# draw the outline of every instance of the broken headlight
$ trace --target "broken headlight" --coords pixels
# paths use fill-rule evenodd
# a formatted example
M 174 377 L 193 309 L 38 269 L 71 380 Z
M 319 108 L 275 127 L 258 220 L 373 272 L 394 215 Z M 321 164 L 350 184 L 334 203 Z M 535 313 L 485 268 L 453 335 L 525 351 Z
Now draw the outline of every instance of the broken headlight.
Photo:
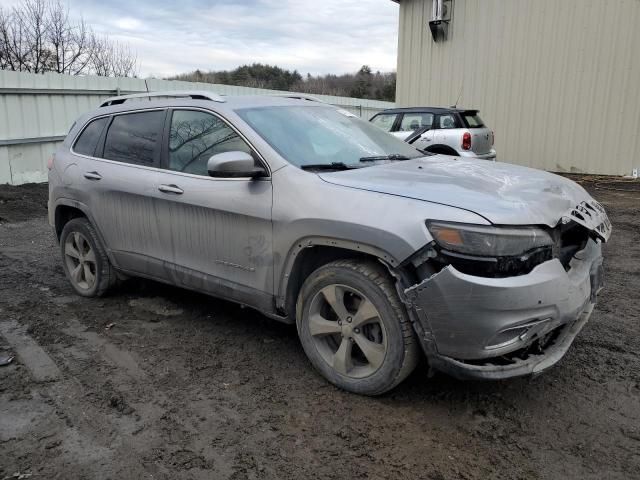
M 553 246 L 553 239 L 545 230 L 535 227 L 501 227 L 443 222 L 437 221 L 428 221 L 427 226 L 436 243 L 441 248 L 448 251 L 469 255 L 488 257 L 518 256 L 537 249 Z

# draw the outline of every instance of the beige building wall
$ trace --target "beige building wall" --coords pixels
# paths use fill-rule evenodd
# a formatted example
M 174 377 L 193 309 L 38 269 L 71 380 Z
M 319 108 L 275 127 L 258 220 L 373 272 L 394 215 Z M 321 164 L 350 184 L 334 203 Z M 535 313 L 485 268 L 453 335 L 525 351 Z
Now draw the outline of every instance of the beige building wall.
M 479 109 L 486 123 L 495 130 L 498 160 L 554 171 L 627 175 L 640 166 L 640 0 L 453 0 L 453 11 L 447 40 L 434 43 L 428 27 L 433 0 L 400 0 L 397 106 L 452 106 L 461 92 L 459 106 Z

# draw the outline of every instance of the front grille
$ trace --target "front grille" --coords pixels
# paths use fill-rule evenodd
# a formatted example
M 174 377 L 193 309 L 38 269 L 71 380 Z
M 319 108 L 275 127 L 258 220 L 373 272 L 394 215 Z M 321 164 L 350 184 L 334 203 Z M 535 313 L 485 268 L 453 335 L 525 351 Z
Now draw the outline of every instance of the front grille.
M 594 200 L 582 202 L 572 209 L 569 215 L 572 220 L 586 229 L 594 232 L 601 240 L 606 242 L 610 236 L 612 227 L 605 210 L 601 204 Z

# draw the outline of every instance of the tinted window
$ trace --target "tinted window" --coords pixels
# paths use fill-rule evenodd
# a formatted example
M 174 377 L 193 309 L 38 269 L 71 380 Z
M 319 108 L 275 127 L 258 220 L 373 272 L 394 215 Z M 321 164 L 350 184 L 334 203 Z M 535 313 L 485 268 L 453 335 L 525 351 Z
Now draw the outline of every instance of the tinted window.
M 421 128 L 426 127 L 431 127 L 433 122 L 434 115 L 430 113 L 404 113 L 399 130 L 402 131 L 415 131 Z
M 93 120 L 83 131 L 78 138 L 73 148 L 74 152 L 89 156 L 94 156 L 98 141 L 103 130 L 109 119 L 108 117 Z
M 105 144 L 103 158 L 144 165 L 153 165 L 158 163 L 160 143 L 165 115 L 165 111 L 153 111 L 119 115 L 114 118 L 108 130 Z
M 477 112 L 471 111 L 462 113 L 463 120 L 468 128 L 480 128 L 485 126 L 482 120 L 479 116 Z
M 387 132 L 390 132 L 397 116 L 397 114 L 381 114 L 371 119 L 371 123 L 382 129 Z
M 169 140 L 169 166 L 171 170 L 201 175 L 208 175 L 207 164 L 208 160 L 212 155 L 232 151 L 241 151 L 251 154 L 251 149 L 236 132 L 223 121 L 214 115 L 199 111 L 181 110 L 173 111 Z

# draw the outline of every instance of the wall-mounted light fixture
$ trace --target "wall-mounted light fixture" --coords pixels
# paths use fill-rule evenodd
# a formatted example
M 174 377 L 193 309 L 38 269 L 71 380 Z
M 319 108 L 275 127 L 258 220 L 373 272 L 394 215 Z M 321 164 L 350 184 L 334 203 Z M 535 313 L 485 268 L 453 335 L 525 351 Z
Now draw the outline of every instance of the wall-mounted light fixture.
M 448 29 L 451 19 L 451 14 L 453 6 L 453 0 L 432 0 L 432 14 L 429 23 L 429 27 L 434 41 L 445 40 L 447 39 Z

